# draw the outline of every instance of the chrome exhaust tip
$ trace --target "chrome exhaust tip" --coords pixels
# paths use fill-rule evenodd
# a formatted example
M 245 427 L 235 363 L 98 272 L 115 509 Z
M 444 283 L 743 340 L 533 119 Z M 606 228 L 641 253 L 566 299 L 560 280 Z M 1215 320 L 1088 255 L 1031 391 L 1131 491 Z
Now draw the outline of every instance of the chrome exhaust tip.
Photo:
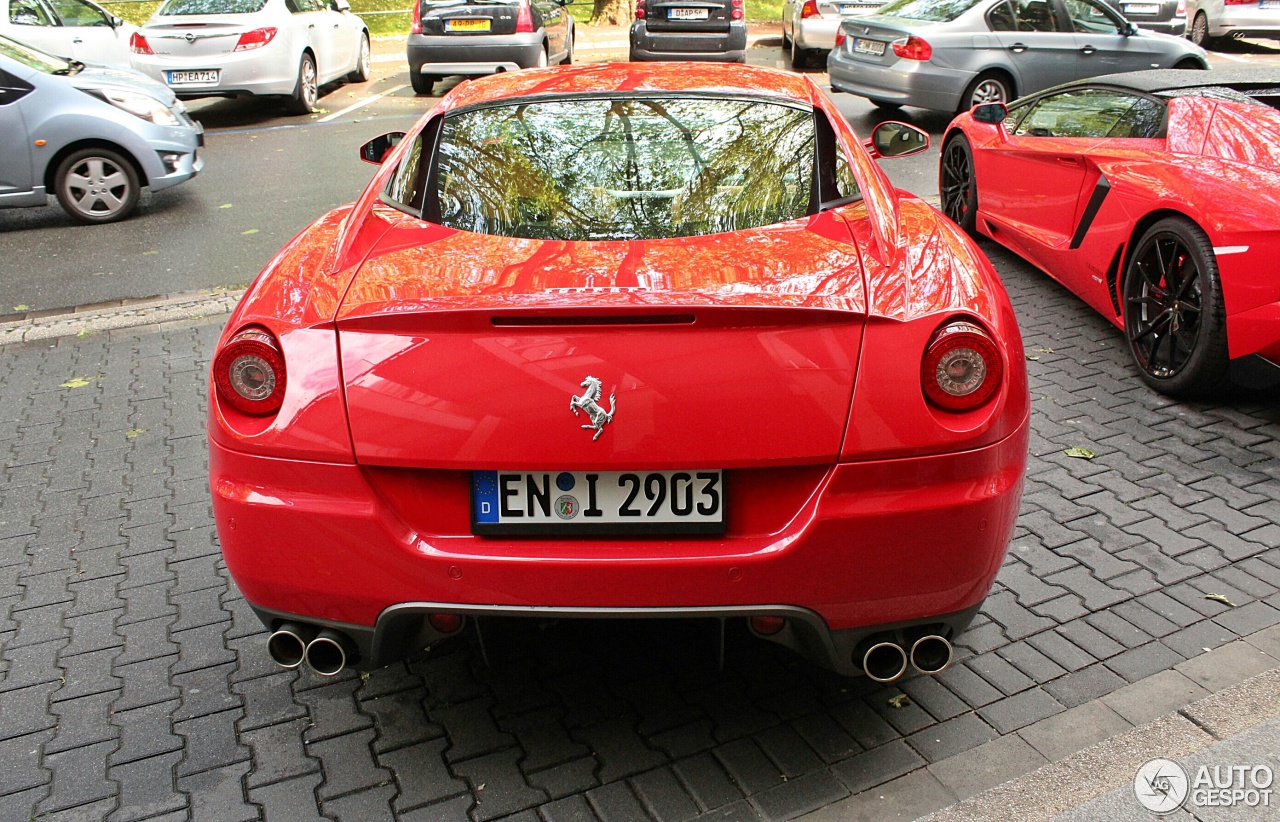
M 865 652 L 862 662 L 863 669 L 867 676 L 874 681 L 884 683 L 894 682 L 906 673 L 908 665 L 907 653 L 901 646 L 893 642 L 883 641 L 874 644 Z
M 298 623 L 286 622 L 270 635 L 267 644 L 267 651 L 272 660 L 283 668 L 292 669 L 299 667 L 304 660 L 308 643 L 315 637 L 317 631 L 314 627 Z
M 323 629 L 306 645 L 305 658 L 308 666 L 320 676 L 337 676 L 345 667 L 349 657 L 354 656 L 354 647 L 347 636 L 330 629 Z
M 928 675 L 936 675 L 945 670 L 951 663 L 953 656 L 953 649 L 951 644 L 946 638 L 936 635 L 927 635 L 916 640 L 912 645 L 910 653 L 910 659 L 913 668 L 921 673 Z

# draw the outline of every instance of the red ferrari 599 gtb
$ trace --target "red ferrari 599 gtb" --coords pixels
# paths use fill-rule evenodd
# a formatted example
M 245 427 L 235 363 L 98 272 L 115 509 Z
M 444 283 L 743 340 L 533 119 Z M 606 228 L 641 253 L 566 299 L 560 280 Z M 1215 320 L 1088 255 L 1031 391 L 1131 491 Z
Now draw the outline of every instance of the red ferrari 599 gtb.
M 1054 88 L 1011 104 L 988 104 L 958 116 L 947 129 L 939 167 L 943 211 L 970 232 L 987 235 L 1040 267 L 1124 330 L 1142 378 L 1156 390 L 1175 396 L 1209 393 L 1226 385 L 1230 377 L 1260 385 L 1280 380 L 1280 175 L 1280 71 L 1253 68 L 1209 71 L 1148 71 L 1106 76 Z
M 211 488 L 222 549 L 233 578 L 272 632 L 268 647 L 277 662 L 333 675 L 346 664 L 381 666 L 492 616 L 732 618 L 836 671 L 893 681 L 911 668 L 936 674 L 951 660 L 951 639 L 977 612 L 1000 567 L 1018 510 L 1027 449 L 1029 401 L 1019 330 L 999 278 L 969 238 L 923 201 L 894 190 L 872 157 L 922 150 L 928 137 L 910 125 L 881 124 L 866 148 L 810 79 L 755 67 L 621 63 L 505 74 L 458 86 L 407 134 L 384 135 L 361 150 L 381 167 L 359 200 L 319 219 L 285 247 L 258 278 L 230 319 L 213 360 L 209 414 Z

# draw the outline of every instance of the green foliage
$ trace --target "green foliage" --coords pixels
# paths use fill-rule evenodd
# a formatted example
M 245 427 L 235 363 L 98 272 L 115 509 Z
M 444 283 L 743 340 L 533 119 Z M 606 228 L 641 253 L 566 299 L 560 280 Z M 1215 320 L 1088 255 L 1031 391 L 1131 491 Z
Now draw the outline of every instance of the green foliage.
M 357 13 L 365 12 L 363 18 L 372 36 L 407 36 L 410 23 L 410 0 L 351 0 L 353 11 Z M 136 25 L 143 25 L 161 4 L 161 0 L 107 0 L 99 4 L 109 11 Z M 781 19 L 782 0 L 745 0 L 746 18 L 752 21 L 776 22 Z M 578 26 L 586 26 L 589 22 L 593 7 L 591 0 L 576 0 L 566 8 Z M 367 12 L 398 12 L 390 14 L 367 14 Z

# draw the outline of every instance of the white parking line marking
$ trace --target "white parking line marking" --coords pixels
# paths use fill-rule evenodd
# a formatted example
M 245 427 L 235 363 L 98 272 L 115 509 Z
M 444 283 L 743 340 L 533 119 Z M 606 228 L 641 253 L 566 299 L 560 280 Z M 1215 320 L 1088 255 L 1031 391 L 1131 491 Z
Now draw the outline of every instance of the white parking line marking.
M 1216 56 L 1222 57 L 1231 60 L 1242 63 L 1248 63 L 1253 62 L 1246 57 L 1218 52 Z
M 330 114 L 317 121 L 320 123 L 325 123 L 342 116 L 352 111 L 407 87 L 406 83 L 393 87 L 381 93 L 363 99 L 339 111 Z

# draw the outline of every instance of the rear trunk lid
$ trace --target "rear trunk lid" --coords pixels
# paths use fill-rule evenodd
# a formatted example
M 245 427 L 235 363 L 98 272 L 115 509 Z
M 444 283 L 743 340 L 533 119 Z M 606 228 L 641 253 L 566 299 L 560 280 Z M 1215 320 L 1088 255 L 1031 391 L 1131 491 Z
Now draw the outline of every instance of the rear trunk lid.
M 892 47 L 893 42 L 904 39 L 930 25 L 930 23 L 906 19 L 874 15 L 870 16 L 845 18 L 841 27 L 846 36 L 843 47 L 845 56 L 857 61 L 885 65 L 891 65 L 899 60 Z
M 232 54 L 243 33 L 267 26 L 266 18 L 258 15 L 222 15 L 214 23 L 205 15 L 164 17 L 164 22 L 152 22 L 140 31 L 155 55 L 182 58 L 199 58 L 218 57 Z
M 515 34 L 518 14 L 518 3 L 513 0 L 445 0 L 424 0 L 421 7 L 422 33 L 428 35 L 455 35 L 461 37 L 472 35 Z
M 865 315 L 864 282 L 857 251 L 839 218 L 823 216 L 734 234 L 644 242 L 559 242 L 495 237 L 434 227 L 406 218 L 382 240 L 355 277 L 337 317 L 352 437 L 357 460 L 363 464 L 428 468 L 573 470 L 619 468 L 684 469 L 835 462 L 846 429 Z M 610 417 L 596 427 L 595 409 Z
M 648 29 L 655 32 L 725 32 L 729 30 L 731 17 L 730 4 L 727 0 L 657 0 L 646 4 L 646 24 Z

